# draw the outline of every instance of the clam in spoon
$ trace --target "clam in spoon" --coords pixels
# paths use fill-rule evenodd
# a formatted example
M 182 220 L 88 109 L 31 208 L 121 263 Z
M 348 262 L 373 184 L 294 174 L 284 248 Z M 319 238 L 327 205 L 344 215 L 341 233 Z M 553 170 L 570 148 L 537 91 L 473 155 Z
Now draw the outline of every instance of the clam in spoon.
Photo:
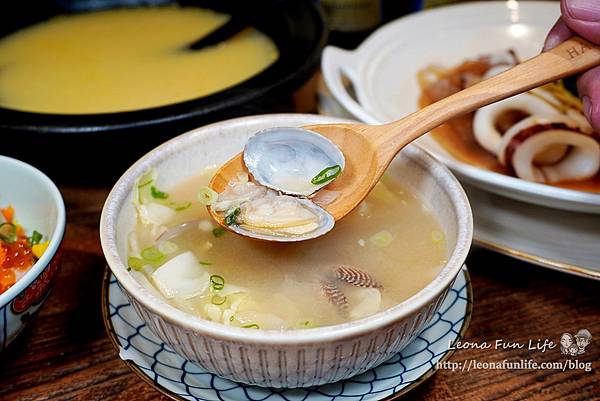
M 315 190 L 318 197 L 321 186 L 310 186 L 297 180 L 277 181 L 281 174 L 269 174 L 285 167 L 288 158 L 296 158 L 295 153 L 312 153 L 315 147 L 319 148 L 318 164 L 305 162 L 300 157 L 290 169 L 312 168 L 312 172 L 304 172 L 304 177 L 312 177 L 316 170 L 315 165 L 326 166 L 342 165 L 343 169 L 339 177 L 326 183 L 327 189 L 337 194 L 334 200 L 320 208 L 308 199 L 301 199 L 317 213 L 323 228 L 300 235 L 283 236 L 249 230 L 231 224 L 224 214 L 216 212 L 213 207 L 208 208 L 210 215 L 223 227 L 239 234 L 258 239 L 282 242 L 297 241 L 315 238 L 330 230 L 334 221 L 340 220 L 358 206 L 373 188 L 398 152 L 414 140 L 451 119 L 490 104 L 567 76 L 579 73 L 600 64 L 600 48 L 578 37 L 573 37 L 552 50 L 540 54 L 508 70 L 443 99 L 401 119 L 384 125 L 348 124 L 313 125 L 301 128 L 275 128 L 259 133 L 262 143 L 270 143 L 274 146 L 254 146 L 251 139 L 243 152 L 231 159 L 218 170 L 208 185 L 219 194 L 241 173 L 249 171 L 258 183 L 292 195 L 310 196 Z M 341 159 L 335 146 L 330 146 L 331 142 L 337 146 L 342 154 Z M 321 141 L 315 142 L 314 137 L 321 137 Z M 304 191 L 295 191 L 305 185 Z M 262 170 L 256 169 L 262 165 Z

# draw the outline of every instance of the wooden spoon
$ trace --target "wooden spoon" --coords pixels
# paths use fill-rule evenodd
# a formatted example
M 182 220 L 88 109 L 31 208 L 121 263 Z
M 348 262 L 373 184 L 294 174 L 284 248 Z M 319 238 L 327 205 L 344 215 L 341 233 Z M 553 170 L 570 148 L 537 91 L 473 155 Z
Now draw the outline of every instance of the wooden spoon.
M 587 70 L 600 64 L 600 48 L 578 37 L 573 37 L 555 48 L 534 57 L 508 70 L 443 99 L 401 119 L 384 125 L 348 124 L 331 124 L 302 127 L 317 132 L 333 141 L 342 151 L 347 162 L 343 174 L 325 188 L 339 192 L 337 199 L 323 207 L 337 221 L 353 210 L 368 194 L 378 181 L 392 160 L 401 149 L 424 134 L 453 118 L 473 111 L 479 108 L 559 79 Z M 209 183 L 211 188 L 220 193 L 231 180 L 235 180 L 239 172 L 247 172 L 240 153 L 221 167 Z M 228 229 L 221 216 L 209 207 L 209 213 L 219 224 Z

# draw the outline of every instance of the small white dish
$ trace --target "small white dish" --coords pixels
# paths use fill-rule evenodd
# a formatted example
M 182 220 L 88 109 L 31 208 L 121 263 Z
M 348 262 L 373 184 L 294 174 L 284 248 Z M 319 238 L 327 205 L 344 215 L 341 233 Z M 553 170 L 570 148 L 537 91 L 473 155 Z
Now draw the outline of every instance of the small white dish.
M 479 2 L 433 9 L 411 15 L 392 22 L 379 29 L 368 38 L 353 52 L 329 46 L 325 49 L 322 60 L 322 69 L 325 82 L 337 101 L 355 117 L 362 121 L 370 123 L 383 123 L 398 119 L 417 110 L 420 91 L 417 81 L 417 72 L 430 64 L 455 65 L 467 58 L 504 51 L 513 47 L 521 58 L 531 57 L 540 51 L 546 34 L 560 14 L 559 3 L 554 1 L 513 1 Z M 566 210 L 600 214 L 600 194 L 566 189 L 535 183 L 474 167 L 454 159 L 432 138 L 425 136 L 417 142 L 448 166 L 463 181 L 488 191 L 529 203 Z M 350 95 L 342 81 L 344 75 L 351 81 L 357 100 Z
M 472 309 L 473 295 L 467 268 L 463 267 L 440 309 L 426 328 L 404 349 L 379 366 L 360 375 L 337 383 L 306 389 L 287 389 L 277 390 L 246 385 L 223 379 L 204 370 L 178 355 L 152 333 L 136 313 L 113 275 L 107 271 L 104 278 L 102 296 L 102 313 L 107 332 L 119 355 L 136 375 L 163 394 L 176 400 L 205 401 L 259 401 L 268 399 L 272 401 L 344 401 L 350 397 L 368 401 L 374 401 L 399 397 L 417 386 L 436 372 L 436 363 L 448 360 L 453 353 L 448 346 L 462 339 L 469 325 Z

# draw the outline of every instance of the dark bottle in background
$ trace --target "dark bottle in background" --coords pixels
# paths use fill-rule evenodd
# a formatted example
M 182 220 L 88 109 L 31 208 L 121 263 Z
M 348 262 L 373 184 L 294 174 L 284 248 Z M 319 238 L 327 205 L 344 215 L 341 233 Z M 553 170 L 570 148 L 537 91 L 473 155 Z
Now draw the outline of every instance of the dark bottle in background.
M 350 49 L 354 48 L 361 42 L 374 30 L 381 25 L 392 20 L 407 14 L 421 9 L 423 5 L 423 0 L 321 0 L 320 3 L 325 13 L 330 31 L 329 39 L 329 43 L 338 46 Z

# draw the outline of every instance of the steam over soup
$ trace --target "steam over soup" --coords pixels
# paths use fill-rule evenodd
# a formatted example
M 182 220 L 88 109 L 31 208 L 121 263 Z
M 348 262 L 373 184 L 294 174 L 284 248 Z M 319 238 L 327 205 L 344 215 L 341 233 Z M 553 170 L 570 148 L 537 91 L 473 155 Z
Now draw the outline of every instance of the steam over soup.
M 138 181 L 134 202 L 138 212 L 138 222 L 129 239 L 130 255 L 128 262 L 132 273 L 141 283 L 179 309 L 205 319 L 239 327 L 267 329 L 296 329 L 332 325 L 374 314 L 402 302 L 426 286 L 437 274 L 446 261 L 448 250 L 445 237 L 436 220 L 415 196 L 386 176 L 359 207 L 337 224 L 330 233 L 317 239 L 293 244 L 255 241 L 225 231 L 210 219 L 205 206 L 217 198 L 206 186 L 213 174 L 212 170 L 167 191 L 159 186 L 154 173 L 150 171 Z
M 229 16 L 201 8 L 168 6 L 112 10 L 57 17 L 21 30 L 0 40 L 0 106 L 23 111 L 62 114 L 78 114 L 116 112 L 147 108 L 170 104 L 208 95 L 239 83 L 259 73 L 275 61 L 278 56 L 277 48 L 267 36 L 253 28 L 249 28 L 220 45 L 195 51 L 186 47 L 228 21 Z

